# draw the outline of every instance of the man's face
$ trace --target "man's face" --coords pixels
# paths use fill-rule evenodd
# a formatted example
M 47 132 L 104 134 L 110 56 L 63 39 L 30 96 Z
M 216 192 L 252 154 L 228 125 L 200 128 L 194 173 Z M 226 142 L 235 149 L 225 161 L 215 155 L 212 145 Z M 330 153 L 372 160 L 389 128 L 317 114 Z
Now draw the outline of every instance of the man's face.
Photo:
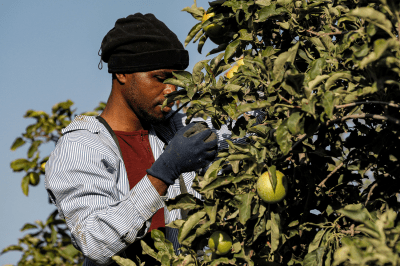
M 175 70 L 169 69 L 162 69 L 146 72 L 138 72 L 131 74 L 130 79 L 128 79 L 129 85 L 123 92 L 124 97 L 131 108 L 139 119 L 146 122 L 154 124 L 162 122 L 166 114 L 172 111 L 171 106 L 172 108 L 173 103 L 161 110 L 161 106 L 165 99 L 164 95 L 168 94 L 176 90 L 176 86 L 162 83 L 167 79 L 173 77 L 172 72 Z

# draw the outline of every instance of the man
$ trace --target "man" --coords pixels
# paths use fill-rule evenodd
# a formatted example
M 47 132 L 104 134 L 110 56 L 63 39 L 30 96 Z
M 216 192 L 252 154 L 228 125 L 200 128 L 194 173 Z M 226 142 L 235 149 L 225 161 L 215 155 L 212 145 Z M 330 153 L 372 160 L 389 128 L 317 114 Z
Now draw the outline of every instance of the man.
M 168 223 L 182 217 L 179 210 L 168 211 L 165 207 L 165 200 L 175 197 L 181 193 L 179 177 L 182 174 L 186 191 L 200 197 L 191 187 L 195 175 L 194 171 L 210 164 L 217 154 L 217 133 L 220 138 L 221 132 L 211 131 L 205 122 L 184 125 L 185 117 L 179 113 L 166 119 L 167 114 L 171 114 L 171 105 L 160 109 L 166 95 L 176 90 L 175 86 L 162 83 L 165 79 L 173 77 L 172 71 L 186 69 L 189 61 L 188 54 L 173 32 L 151 14 L 136 14 L 117 20 L 114 28 L 103 38 L 101 59 L 108 64 L 108 70 L 112 75 L 112 90 L 106 106 L 100 117 L 79 116 L 67 127 L 63 131 L 63 136 L 52 153 L 46 166 L 45 187 L 71 232 L 73 244 L 86 256 L 84 265 L 108 265 L 113 262 L 111 257 L 117 254 L 135 259 L 135 254 L 141 254 L 140 241 L 151 229 L 162 228 Z M 166 238 L 173 242 L 175 250 L 179 248 L 176 229 L 165 228 Z

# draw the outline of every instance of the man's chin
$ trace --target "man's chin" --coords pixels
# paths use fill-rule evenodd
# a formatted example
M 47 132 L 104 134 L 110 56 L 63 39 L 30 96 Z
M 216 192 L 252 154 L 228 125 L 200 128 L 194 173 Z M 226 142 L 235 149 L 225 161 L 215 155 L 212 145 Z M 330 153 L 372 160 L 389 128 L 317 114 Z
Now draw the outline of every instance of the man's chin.
M 162 113 L 162 115 L 160 116 L 155 116 L 147 113 L 142 115 L 142 119 L 147 123 L 151 124 L 155 124 L 155 125 L 163 123 L 166 119 L 166 117 L 167 113 Z

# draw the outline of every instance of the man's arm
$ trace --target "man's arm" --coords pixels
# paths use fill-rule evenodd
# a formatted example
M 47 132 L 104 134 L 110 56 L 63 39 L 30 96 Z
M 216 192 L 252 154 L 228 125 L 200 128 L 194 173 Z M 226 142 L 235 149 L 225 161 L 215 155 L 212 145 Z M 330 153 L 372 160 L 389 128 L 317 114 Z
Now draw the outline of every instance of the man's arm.
M 168 185 L 166 183 L 159 179 L 152 176 L 153 175 L 147 174 L 148 178 L 152 184 L 159 194 L 160 196 L 164 196 L 166 193 L 168 189 Z
M 165 193 L 165 184 L 159 184 L 163 181 L 156 181 L 155 187 L 150 180 L 155 178 L 145 176 L 130 192 L 127 178 L 121 178 L 123 164 L 108 154 L 99 151 L 99 147 L 94 148 L 84 144 L 94 140 L 74 133 L 70 133 L 62 139 L 52 154 L 46 166 L 46 175 L 45 186 L 60 212 L 65 219 L 77 246 L 83 253 L 87 257 L 99 265 L 107 265 L 112 262 L 110 257 L 123 250 L 131 243 L 144 235 L 150 224 L 149 219 L 161 208 L 165 205 L 159 194 Z M 106 168 L 102 160 L 106 160 L 110 167 Z M 68 140 L 68 137 L 73 140 L 80 139 L 76 141 Z

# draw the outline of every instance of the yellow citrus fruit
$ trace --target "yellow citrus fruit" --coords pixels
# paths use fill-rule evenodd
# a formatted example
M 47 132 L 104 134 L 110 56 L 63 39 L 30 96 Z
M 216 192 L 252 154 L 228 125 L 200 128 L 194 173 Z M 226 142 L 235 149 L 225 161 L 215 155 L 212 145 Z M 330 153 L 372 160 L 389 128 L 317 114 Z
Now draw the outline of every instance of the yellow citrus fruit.
M 276 175 L 277 181 L 275 192 L 274 192 L 268 171 L 264 173 L 263 173 L 257 182 L 257 192 L 258 194 L 264 202 L 271 203 L 275 203 L 280 201 L 286 196 L 287 190 L 287 180 L 286 176 L 284 176 L 282 172 L 278 171 L 276 171 Z
M 239 66 L 238 65 L 235 65 L 226 73 L 226 77 L 230 79 L 231 78 L 233 77 L 234 73 L 236 73 L 238 69 Z
M 202 20 L 203 23 L 210 18 L 216 15 L 214 14 L 216 13 L 208 13 L 210 14 L 204 13 Z
M 224 255 L 228 253 L 231 249 L 232 245 L 232 240 L 230 236 L 226 233 L 222 231 L 217 231 L 213 233 L 209 239 L 208 244 L 209 248 L 218 255 Z
M 234 73 L 236 73 L 238 70 L 239 66 L 244 65 L 243 57 L 241 60 L 240 58 L 237 62 L 236 61 L 237 65 L 235 65 L 226 73 L 226 77 L 230 79 L 231 78 L 233 77 Z
M 45 167 L 46 163 L 45 161 L 44 163 L 42 163 L 40 167 L 43 172 L 45 171 Z

